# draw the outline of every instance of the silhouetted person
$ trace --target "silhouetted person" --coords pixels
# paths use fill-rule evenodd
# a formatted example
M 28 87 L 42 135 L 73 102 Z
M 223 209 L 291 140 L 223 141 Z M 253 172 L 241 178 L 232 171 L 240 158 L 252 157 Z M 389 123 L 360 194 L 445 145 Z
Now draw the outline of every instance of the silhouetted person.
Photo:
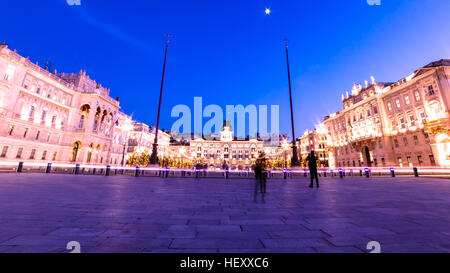
M 311 182 L 309 186 L 311 188 L 315 187 L 314 186 L 314 177 L 316 181 L 317 188 L 319 188 L 319 182 L 317 168 L 317 162 L 318 158 L 315 156 L 315 152 L 313 151 L 311 151 L 306 160 L 308 161 L 308 165 L 310 170 L 310 176 Z
M 259 158 L 256 160 L 256 164 L 254 167 L 255 176 L 255 180 L 254 201 L 256 202 L 257 193 L 259 187 L 259 190 L 262 195 L 263 200 L 264 202 L 264 195 L 266 192 L 266 182 L 267 176 L 265 168 L 265 158 L 263 154 L 261 154 Z

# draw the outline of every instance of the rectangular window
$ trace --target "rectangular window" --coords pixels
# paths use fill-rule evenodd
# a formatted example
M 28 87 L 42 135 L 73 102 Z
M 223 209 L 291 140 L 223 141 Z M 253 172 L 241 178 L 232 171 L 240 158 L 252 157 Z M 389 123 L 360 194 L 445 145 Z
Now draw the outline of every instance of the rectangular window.
M 435 91 L 433 85 L 429 85 L 428 88 L 428 93 L 430 96 L 435 94 Z
M 413 167 L 413 164 L 410 155 L 409 157 L 408 155 L 407 160 L 409 167 Z
M 2 152 L 0 156 L 1 158 L 5 158 L 7 154 L 8 148 L 8 146 L 4 146 L 2 150 Z
M 30 129 L 26 128 L 25 129 L 23 137 L 24 138 L 28 137 L 27 136 L 28 130 Z
M 433 155 L 429 155 L 429 159 L 430 159 L 431 166 L 436 166 L 436 163 Z
M 415 135 L 414 138 L 414 144 L 417 145 L 419 144 L 418 136 Z
M 32 149 L 30 156 L 30 159 L 35 159 L 36 149 Z
M 385 158 L 381 158 L 383 168 L 384 167 L 386 166 Z
M 404 117 L 401 117 L 399 120 L 400 124 L 400 128 L 403 129 L 407 128 L 406 127 L 405 121 Z
M 420 155 L 417 157 L 418 159 L 419 166 L 422 166 L 423 164 L 423 159 L 421 155 Z
M 40 132 L 39 130 L 36 135 L 36 138 L 34 139 L 39 140 Z
M 410 116 L 409 114 L 410 126 L 412 127 L 416 126 L 415 116 L 411 114 Z
M 394 144 L 395 148 L 398 148 L 399 146 L 398 140 L 396 139 L 394 139 Z
M 401 108 L 400 100 L 398 99 L 396 99 L 396 102 L 395 100 L 397 108 Z
M 55 161 L 56 160 L 57 152 L 54 152 L 52 159 L 52 161 Z
M 388 102 L 387 105 L 389 111 L 392 111 L 392 106 L 390 102 Z
M 375 115 L 378 114 L 378 110 L 377 107 L 374 107 L 373 110 Z
M 44 151 L 42 155 L 42 159 L 41 157 L 42 160 L 46 160 L 47 152 L 48 151 Z
M 11 136 L 13 132 L 15 127 L 12 125 L 9 127 L 8 135 Z
M 403 167 L 403 162 L 401 157 L 399 157 L 397 158 L 398 162 L 398 165 L 401 167 Z
M 410 103 L 409 95 L 406 95 L 404 98 L 406 106 L 407 105 L 411 104 Z
M 404 137 L 403 140 L 405 148 L 407 145 L 408 147 L 408 142 L 407 137 Z
M 416 91 L 415 94 L 415 98 L 416 102 L 419 102 L 421 100 L 419 91 Z
M 47 142 L 50 142 L 51 136 L 51 134 L 48 134 L 47 138 Z
M 17 152 L 16 158 L 19 159 L 22 157 L 23 149 L 24 148 L 19 148 Z

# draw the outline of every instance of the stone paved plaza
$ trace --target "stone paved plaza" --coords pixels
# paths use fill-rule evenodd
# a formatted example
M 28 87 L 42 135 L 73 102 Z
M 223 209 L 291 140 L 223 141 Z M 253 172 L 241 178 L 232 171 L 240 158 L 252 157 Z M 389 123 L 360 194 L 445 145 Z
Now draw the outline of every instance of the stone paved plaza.
M 254 181 L 242 179 L 198 179 L 129 177 L 121 176 L 114 177 L 30 174 L 0 174 L 0 252 L 66 252 L 66 244 L 70 241 L 78 241 L 81 245 L 81 252 L 144 252 L 148 253 L 197 252 L 235 252 L 239 253 L 256 252 L 260 253 L 273 252 L 366 252 L 367 242 L 380 241 L 382 252 L 450 252 L 450 180 L 433 178 L 348 178 L 341 180 L 337 178 L 322 179 L 320 189 L 308 189 L 308 180 L 269 180 L 264 203 L 260 195 L 255 203 L 253 199 Z

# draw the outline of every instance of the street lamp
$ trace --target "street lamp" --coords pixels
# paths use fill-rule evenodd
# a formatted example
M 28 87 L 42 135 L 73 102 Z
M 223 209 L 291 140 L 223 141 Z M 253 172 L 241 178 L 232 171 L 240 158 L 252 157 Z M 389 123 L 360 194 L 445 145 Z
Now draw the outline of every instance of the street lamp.
M 287 61 L 287 68 L 289 87 L 290 107 L 291 112 L 291 116 L 292 136 L 293 142 L 292 149 L 292 153 L 293 153 L 291 161 L 291 166 L 294 167 L 299 166 L 300 164 L 298 157 L 297 150 L 295 134 L 294 122 L 293 105 L 292 95 L 291 86 L 290 69 L 289 62 L 288 45 L 288 41 L 286 38 L 285 40 L 286 55 Z
M 162 97 L 164 82 L 166 64 L 168 47 L 169 43 L 169 40 L 172 34 L 168 33 L 167 36 L 164 61 L 163 70 L 162 76 L 160 93 L 159 100 L 158 110 L 156 127 L 155 136 L 155 141 L 154 139 L 152 154 L 150 160 L 150 164 L 154 165 L 158 164 L 158 134 L 159 128 L 160 114 Z

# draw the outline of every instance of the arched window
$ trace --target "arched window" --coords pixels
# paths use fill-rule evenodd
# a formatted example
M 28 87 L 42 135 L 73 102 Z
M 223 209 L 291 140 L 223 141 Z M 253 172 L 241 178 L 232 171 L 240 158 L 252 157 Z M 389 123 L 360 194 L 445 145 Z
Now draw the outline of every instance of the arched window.
M 90 163 L 92 158 L 92 154 L 94 147 L 94 143 L 91 143 L 89 146 L 87 157 L 87 163 Z
M 81 143 L 78 141 L 74 143 L 73 146 L 71 160 L 71 162 L 76 162 L 79 150 L 81 147 Z

